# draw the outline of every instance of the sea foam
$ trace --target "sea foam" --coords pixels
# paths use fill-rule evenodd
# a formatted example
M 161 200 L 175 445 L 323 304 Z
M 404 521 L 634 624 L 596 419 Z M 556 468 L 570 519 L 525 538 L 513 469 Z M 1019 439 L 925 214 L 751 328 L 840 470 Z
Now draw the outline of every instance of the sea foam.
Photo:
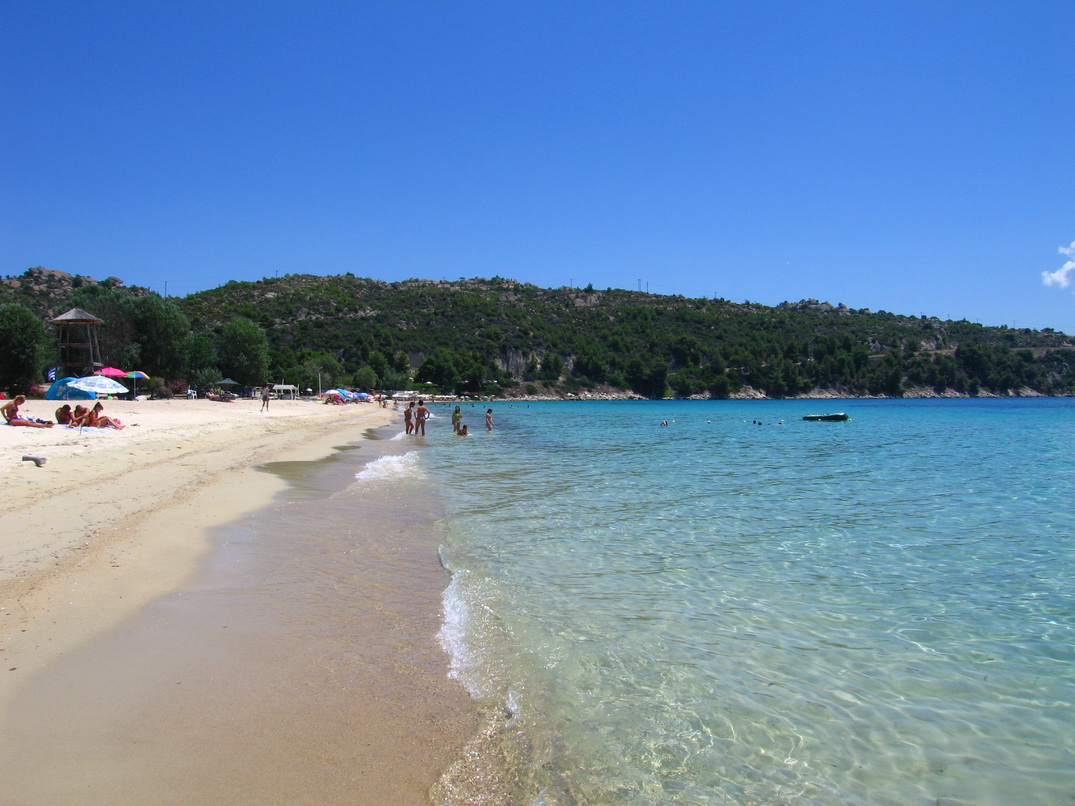
M 418 454 L 415 450 L 401 455 L 388 455 L 380 457 L 368 463 L 363 469 L 356 473 L 355 478 L 364 481 L 377 481 L 394 480 L 421 472 L 418 463 Z

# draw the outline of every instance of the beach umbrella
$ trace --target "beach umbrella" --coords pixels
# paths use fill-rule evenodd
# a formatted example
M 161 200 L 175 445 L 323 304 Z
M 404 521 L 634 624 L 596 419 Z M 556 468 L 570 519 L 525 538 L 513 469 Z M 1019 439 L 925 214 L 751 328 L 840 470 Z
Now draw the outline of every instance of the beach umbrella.
M 126 387 L 114 380 L 107 377 L 96 375 L 77 379 L 68 383 L 69 387 L 96 394 L 113 394 L 126 393 L 129 391 Z
M 105 367 L 105 368 L 98 370 L 94 373 L 95 375 L 115 378 L 120 377 L 128 377 L 128 373 L 126 371 L 112 367 Z
M 149 377 L 147 374 L 141 371 L 132 371 L 127 373 L 124 377 L 132 379 L 134 381 L 133 386 L 134 387 L 133 392 L 135 399 L 137 396 L 137 379 L 148 379 Z

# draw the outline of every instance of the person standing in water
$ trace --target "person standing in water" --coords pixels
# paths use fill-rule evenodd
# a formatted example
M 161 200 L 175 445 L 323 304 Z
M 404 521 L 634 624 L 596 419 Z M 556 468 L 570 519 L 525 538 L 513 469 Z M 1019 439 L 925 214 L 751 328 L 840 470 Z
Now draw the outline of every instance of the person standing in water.
M 459 431 L 462 419 L 461 408 L 457 404 L 451 418 L 453 430 L 457 433 Z
M 485 417 L 485 423 L 488 431 L 493 431 L 493 411 L 491 408 L 487 410 Z
M 405 424 L 405 431 L 408 436 L 415 430 L 414 419 L 414 410 L 415 404 L 412 400 L 404 409 L 403 415 Z
M 425 435 L 425 425 L 430 413 L 429 409 L 424 404 L 424 400 L 419 400 L 418 405 L 414 412 L 415 420 L 415 424 L 414 431 L 415 435 Z

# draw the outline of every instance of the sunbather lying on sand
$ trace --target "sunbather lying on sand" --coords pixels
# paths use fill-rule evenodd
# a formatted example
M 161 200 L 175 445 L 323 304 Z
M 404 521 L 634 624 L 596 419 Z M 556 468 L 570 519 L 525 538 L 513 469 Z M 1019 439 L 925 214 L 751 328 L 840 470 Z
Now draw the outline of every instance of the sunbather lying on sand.
M 17 426 L 24 426 L 42 428 L 48 428 L 53 426 L 52 421 L 39 421 L 26 418 L 19 415 L 18 407 L 26 401 L 24 395 L 17 395 L 14 399 L 0 408 L 0 412 L 8 425 Z

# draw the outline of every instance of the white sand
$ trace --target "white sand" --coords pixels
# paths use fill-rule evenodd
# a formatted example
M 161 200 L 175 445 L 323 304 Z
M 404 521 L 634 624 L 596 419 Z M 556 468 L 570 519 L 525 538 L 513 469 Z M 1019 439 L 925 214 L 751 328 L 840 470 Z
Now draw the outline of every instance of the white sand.
M 282 483 L 267 474 L 255 472 L 251 466 L 272 459 L 312 459 L 327 454 L 332 446 L 357 437 L 355 424 L 371 427 L 395 421 L 396 411 L 365 404 L 334 406 L 305 401 L 272 401 L 268 412 L 260 412 L 260 401 L 105 401 L 105 413 L 122 421 L 124 429 L 37 428 L 0 426 L 0 660 L 2 668 L 37 669 L 71 640 L 82 641 L 93 631 L 102 632 L 155 596 L 179 586 L 189 577 L 206 545 L 206 528 L 229 521 L 268 502 Z M 47 614 L 57 622 L 44 646 L 38 636 L 31 646 L 19 639 L 26 624 Z M 55 402 L 31 400 L 20 408 L 23 415 L 53 419 Z M 44 456 L 48 461 L 40 467 L 21 458 L 26 455 Z M 78 613 L 91 614 L 85 624 Z
M 191 581 L 210 545 L 208 529 L 268 504 L 284 483 L 275 475 L 251 469 L 269 460 L 312 460 L 328 455 L 334 447 L 361 438 L 364 429 L 401 421 L 396 411 L 367 404 L 332 406 L 306 401 L 272 401 L 268 413 L 260 412 L 260 401 L 105 401 L 105 413 L 122 420 L 124 430 L 0 427 L 0 715 L 25 712 L 27 691 L 42 691 L 62 660 L 85 657 L 87 647 L 136 615 L 149 603 Z M 304 803 L 422 803 L 435 777 L 460 747 L 459 724 L 467 721 L 467 697 L 446 679 L 446 657 L 442 689 L 435 670 L 423 680 L 381 671 L 361 685 L 382 694 L 367 703 L 340 739 L 349 748 L 348 773 L 360 783 L 336 790 L 310 791 L 300 782 Z M 422 589 L 415 598 L 428 613 L 401 654 L 433 658 L 437 576 L 415 566 L 413 584 Z M 106 795 L 94 798 L 87 791 L 64 797 L 49 788 L 47 764 L 32 773 L 46 782 L 42 794 L 19 803 L 155 803 L 145 788 L 126 798 L 119 793 L 136 780 L 104 782 Z M 208 778 L 204 789 L 194 788 L 187 802 L 264 802 L 264 792 L 248 801 L 228 788 L 230 780 Z M 295 747 L 267 745 L 248 761 L 264 789 L 272 793 L 273 758 L 291 758 Z M 53 419 L 56 403 L 31 400 L 21 408 L 24 415 Z M 113 756 L 84 774 L 87 785 L 123 761 Z M 0 723 L 0 745 L 28 727 Z M 0 793 L 6 775 L 26 776 L 0 759 Z M 20 459 L 29 454 L 47 457 L 42 467 Z M 435 557 L 419 559 L 438 573 Z M 323 732 L 324 722 L 302 730 Z M 60 727 L 66 719 L 62 713 L 52 717 Z

